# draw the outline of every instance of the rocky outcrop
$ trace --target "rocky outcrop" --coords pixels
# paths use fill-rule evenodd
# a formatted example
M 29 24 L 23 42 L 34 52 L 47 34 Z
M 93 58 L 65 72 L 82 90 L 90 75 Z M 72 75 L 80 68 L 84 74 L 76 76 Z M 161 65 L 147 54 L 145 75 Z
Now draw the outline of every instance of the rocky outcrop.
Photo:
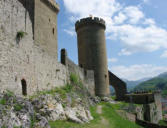
M 75 105 L 71 105 L 69 102 L 64 99 L 62 101 L 62 99 L 59 94 L 45 94 L 32 98 L 24 98 L 13 95 L 10 91 L 6 93 L 0 94 L 0 128 L 5 127 L 10 128 L 17 127 L 28 128 L 32 127 L 39 128 L 50 128 L 48 121 L 64 120 L 68 120 L 72 121 L 76 123 L 87 123 L 91 120 L 93 119 L 89 110 L 86 106 L 82 104 L 82 100 L 78 98 L 79 99 L 75 99 Z M 93 102 L 98 100 L 96 99 L 95 99 L 91 101 Z

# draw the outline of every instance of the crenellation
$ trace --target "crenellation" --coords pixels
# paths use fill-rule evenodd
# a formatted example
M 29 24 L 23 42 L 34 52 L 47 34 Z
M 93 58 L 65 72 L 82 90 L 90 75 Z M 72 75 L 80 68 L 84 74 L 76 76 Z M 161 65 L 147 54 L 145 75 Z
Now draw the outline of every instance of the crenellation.
M 76 29 L 76 31 L 82 26 L 86 25 L 95 24 L 101 26 L 105 29 L 106 27 L 105 21 L 101 18 L 95 17 L 87 17 L 89 18 L 84 18 L 77 21 L 75 25 Z

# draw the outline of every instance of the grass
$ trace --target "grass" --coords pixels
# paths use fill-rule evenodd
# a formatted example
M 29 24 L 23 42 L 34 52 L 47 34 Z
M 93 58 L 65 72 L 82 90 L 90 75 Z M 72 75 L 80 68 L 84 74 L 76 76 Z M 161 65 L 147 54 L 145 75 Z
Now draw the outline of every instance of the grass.
M 162 120 L 158 122 L 160 123 L 158 124 L 165 126 L 167 126 L 167 122 L 163 120 Z
M 6 104 L 6 100 L 4 99 L 0 99 L 0 103 L 1 105 L 5 105 Z
M 62 99 L 65 99 L 66 98 L 66 94 L 72 91 L 73 89 L 73 85 L 69 84 L 64 85 L 66 86 L 61 87 L 57 87 L 53 89 L 44 91 L 39 91 L 36 95 L 30 96 L 30 99 L 32 99 L 42 95 L 48 95 L 46 94 L 54 95 L 59 94 Z
M 51 121 L 49 122 L 51 127 L 52 128 L 142 128 L 142 127 L 137 125 L 133 122 L 131 122 L 123 118 L 117 114 L 116 110 L 120 109 L 120 108 L 122 104 L 115 104 L 103 103 L 98 104 L 102 106 L 102 114 L 99 114 L 96 112 L 97 106 L 93 107 L 90 108 L 93 118 L 94 116 L 94 120 L 90 121 L 90 123 L 84 124 L 77 124 L 72 122 L 66 121 L 57 121 L 53 122 Z

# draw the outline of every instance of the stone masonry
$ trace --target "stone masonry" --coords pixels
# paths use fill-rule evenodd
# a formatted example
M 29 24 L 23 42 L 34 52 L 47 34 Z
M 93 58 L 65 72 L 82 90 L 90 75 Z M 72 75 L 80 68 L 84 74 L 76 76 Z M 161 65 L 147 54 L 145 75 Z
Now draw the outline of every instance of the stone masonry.
M 69 76 L 71 72 L 68 70 L 67 66 L 58 62 L 57 57 L 57 16 L 59 9 L 58 5 L 52 0 L 5 0 L 0 0 L 0 47 L 0 91 L 9 90 L 14 92 L 19 95 L 22 95 L 24 91 L 27 91 L 26 94 L 31 95 L 38 91 L 46 90 L 51 89 L 55 87 L 60 87 L 65 85 L 69 80 Z M 86 78 L 87 88 L 89 84 L 93 86 L 94 82 L 91 81 L 94 79 L 94 75 L 90 75 Z M 17 37 L 20 32 L 24 36 L 21 38 Z M 79 77 L 84 77 L 84 72 L 81 72 Z M 76 67 L 75 71 L 80 70 Z

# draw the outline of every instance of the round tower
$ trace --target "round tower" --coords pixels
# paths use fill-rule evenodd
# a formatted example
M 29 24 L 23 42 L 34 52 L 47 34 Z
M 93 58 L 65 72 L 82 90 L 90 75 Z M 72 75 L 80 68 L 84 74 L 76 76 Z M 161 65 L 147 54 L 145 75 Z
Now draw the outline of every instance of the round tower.
M 108 96 L 110 92 L 109 89 L 108 67 L 107 64 L 106 46 L 105 35 L 105 31 L 106 25 L 105 27 L 105 22 L 103 19 L 95 17 L 89 17 L 80 20 L 76 22 L 75 27 L 77 34 L 78 50 L 78 54 L 79 66 L 89 70 L 94 70 L 95 82 L 95 91 L 96 95 L 101 97 L 106 96 Z

